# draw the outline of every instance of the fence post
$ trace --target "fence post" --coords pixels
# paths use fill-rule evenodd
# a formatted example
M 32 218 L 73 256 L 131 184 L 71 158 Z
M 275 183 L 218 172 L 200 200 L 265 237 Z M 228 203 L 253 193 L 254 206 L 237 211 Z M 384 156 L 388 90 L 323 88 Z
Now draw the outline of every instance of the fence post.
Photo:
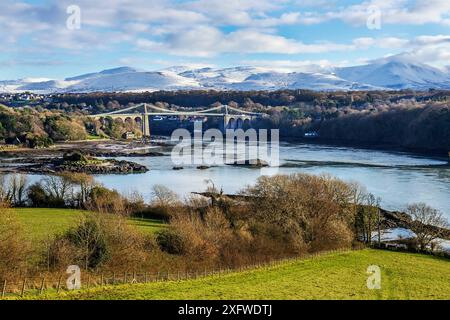
M 127 282 L 127 273 L 125 270 L 124 275 L 124 277 L 123 280 L 124 278 L 123 283 L 126 284 Z
M 113 273 L 113 277 L 112 282 L 114 286 L 116 283 L 116 276 L 114 271 Z
M 101 286 L 104 286 L 104 276 L 102 272 L 101 277 Z
M 91 288 L 90 287 L 90 281 L 91 277 L 92 276 L 88 275 L 87 285 L 87 289 Z
M 3 283 L 2 294 L 1 298 L 2 297 L 3 299 L 6 293 L 7 281 L 7 280 L 5 279 Z
M 62 278 L 62 276 L 60 276 L 58 281 L 57 288 L 57 292 L 59 295 L 60 291 Z
M 41 283 L 39 294 L 40 295 L 42 295 L 44 289 L 45 281 L 45 277 L 43 277 Z
M 21 295 L 19 296 L 23 297 L 25 289 L 26 283 L 26 279 L 25 277 L 22 284 Z

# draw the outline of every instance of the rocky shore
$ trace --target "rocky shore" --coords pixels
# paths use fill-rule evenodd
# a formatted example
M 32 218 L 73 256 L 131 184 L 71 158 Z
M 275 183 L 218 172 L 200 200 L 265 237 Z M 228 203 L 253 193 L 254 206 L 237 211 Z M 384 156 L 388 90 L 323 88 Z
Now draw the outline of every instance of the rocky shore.
M 61 157 L 53 158 L 45 158 L 23 159 L 24 164 L 19 166 L 12 167 L 5 167 L 3 172 L 19 172 L 37 174 L 54 174 L 64 172 L 72 172 L 92 174 L 123 174 L 144 173 L 148 171 L 147 167 L 134 162 L 111 159 L 100 159 L 77 152 L 68 152 Z
M 231 163 L 227 163 L 227 165 L 234 166 L 246 167 L 251 168 L 259 168 L 268 167 L 269 165 L 269 163 L 264 160 L 258 159 L 254 159 L 252 160 L 247 160 L 240 162 L 241 161 L 236 161 Z
M 47 157 L 51 158 L 56 157 L 62 157 L 65 153 L 77 150 L 86 155 L 97 157 L 132 157 L 136 156 L 151 157 L 163 156 L 166 152 L 170 151 L 170 146 L 154 143 L 150 144 L 136 143 L 129 143 L 121 141 L 108 141 L 99 142 L 95 141 L 68 142 L 64 143 L 60 143 L 47 148 L 39 148 L 35 149 L 20 147 L 8 149 L 0 150 L 0 159 L 17 158 L 26 158 L 30 159 L 38 157 Z
M 148 168 L 135 162 L 114 159 L 116 158 L 137 157 L 157 157 L 164 156 L 169 149 L 166 145 L 151 143 L 153 144 L 146 144 L 134 142 L 110 141 L 86 141 L 61 143 L 48 148 L 36 149 L 25 148 L 19 147 L 0 150 L 0 172 L 7 173 L 16 173 L 49 174 L 67 171 L 70 172 L 82 172 L 92 174 L 121 174 L 142 173 L 148 171 Z M 75 152 L 79 152 L 78 160 L 69 160 L 66 156 Z
M 399 228 L 410 229 L 412 224 L 418 222 L 414 222 L 411 216 L 403 212 L 395 211 L 390 211 L 380 208 L 379 208 L 383 218 L 384 224 L 383 228 L 387 229 L 388 228 Z M 442 235 L 442 239 L 450 240 L 450 229 L 446 229 L 440 228 L 433 226 L 427 225 L 426 227 L 435 231 Z

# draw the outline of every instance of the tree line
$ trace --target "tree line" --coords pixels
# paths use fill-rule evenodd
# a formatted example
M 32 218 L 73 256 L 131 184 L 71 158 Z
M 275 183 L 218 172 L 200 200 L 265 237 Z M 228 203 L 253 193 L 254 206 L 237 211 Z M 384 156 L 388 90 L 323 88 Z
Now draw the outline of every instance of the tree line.
M 351 144 L 363 144 L 367 146 L 385 146 L 412 149 L 427 152 L 447 153 L 450 149 L 450 111 L 449 92 L 436 90 L 414 92 L 410 90 L 398 91 L 319 92 L 304 90 L 282 90 L 273 92 L 267 91 L 234 92 L 198 91 L 139 93 L 115 93 L 63 94 L 53 97 L 53 101 L 46 103 L 39 107 L 12 108 L 0 108 L 0 139 L 10 140 L 18 138 L 26 142 L 31 146 L 47 145 L 54 141 L 76 140 L 91 135 L 120 139 L 127 130 L 140 135 L 140 125 L 133 121 L 127 122 L 111 119 L 101 122 L 84 117 L 87 115 L 118 110 L 137 103 L 147 102 L 166 109 L 177 110 L 190 110 L 225 104 L 249 111 L 265 113 L 266 117 L 257 120 L 252 124 L 257 128 L 275 128 L 280 130 L 281 139 L 305 139 L 305 133 L 316 132 L 319 140 Z M 159 134 L 168 134 L 163 129 Z

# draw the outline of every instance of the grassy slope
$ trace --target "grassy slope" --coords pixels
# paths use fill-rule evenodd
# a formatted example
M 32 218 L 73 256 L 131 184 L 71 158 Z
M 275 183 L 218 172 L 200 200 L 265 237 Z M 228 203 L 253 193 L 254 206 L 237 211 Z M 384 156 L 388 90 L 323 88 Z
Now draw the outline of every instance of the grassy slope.
M 446 299 L 450 299 L 450 264 L 448 260 L 423 255 L 372 250 L 367 249 L 359 251 L 326 255 L 310 259 L 285 263 L 279 266 L 231 274 L 224 276 L 177 282 L 165 282 L 145 284 L 122 285 L 61 294 L 60 297 L 50 294 L 44 297 L 50 299 L 207 299 Z M 373 264 L 378 265 L 382 271 L 382 290 L 368 290 L 366 286 L 367 275 L 366 270 L 368 266 Z
M 43 240 L 50 236 L 61 233 L 68 229 L 76 223 L 78 217 L 84 212 L 79 210 L 65 209 L 32 208 L 31 208 L 17 208 L 15 210 L 19 219 L 30 239 L 38 241 Z M 143 232 L 154 232 L 164 226 L 159 220 L 143 219 L 130 219 L 130 223 L 137 226 L 137 228 Z

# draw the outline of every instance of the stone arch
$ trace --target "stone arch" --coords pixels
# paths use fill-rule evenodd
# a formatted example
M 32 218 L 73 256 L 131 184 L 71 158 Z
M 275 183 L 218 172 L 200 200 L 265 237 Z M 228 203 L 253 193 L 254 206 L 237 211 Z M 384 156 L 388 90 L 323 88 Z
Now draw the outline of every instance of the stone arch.
M 228 122 L 227 127 L 229 129 L 235 129 L 236 123 L 236 119 L 234 118 L 230 118 Z
M 109 116 L 106 117 L 104 117 L 102 121 L 102 124 L 106 126 L 111 126 L 114 122 L 115 120 L 116 119 Z
M 243 120 L 242 118 L 238 118 L 236 121 L 236 129 L 241 129 L 243 126 Z
M 249 118 L 246 118 L 243 122 L 243 129 L 247 130 L 247 129 L 251 128 L 251 122 Z

